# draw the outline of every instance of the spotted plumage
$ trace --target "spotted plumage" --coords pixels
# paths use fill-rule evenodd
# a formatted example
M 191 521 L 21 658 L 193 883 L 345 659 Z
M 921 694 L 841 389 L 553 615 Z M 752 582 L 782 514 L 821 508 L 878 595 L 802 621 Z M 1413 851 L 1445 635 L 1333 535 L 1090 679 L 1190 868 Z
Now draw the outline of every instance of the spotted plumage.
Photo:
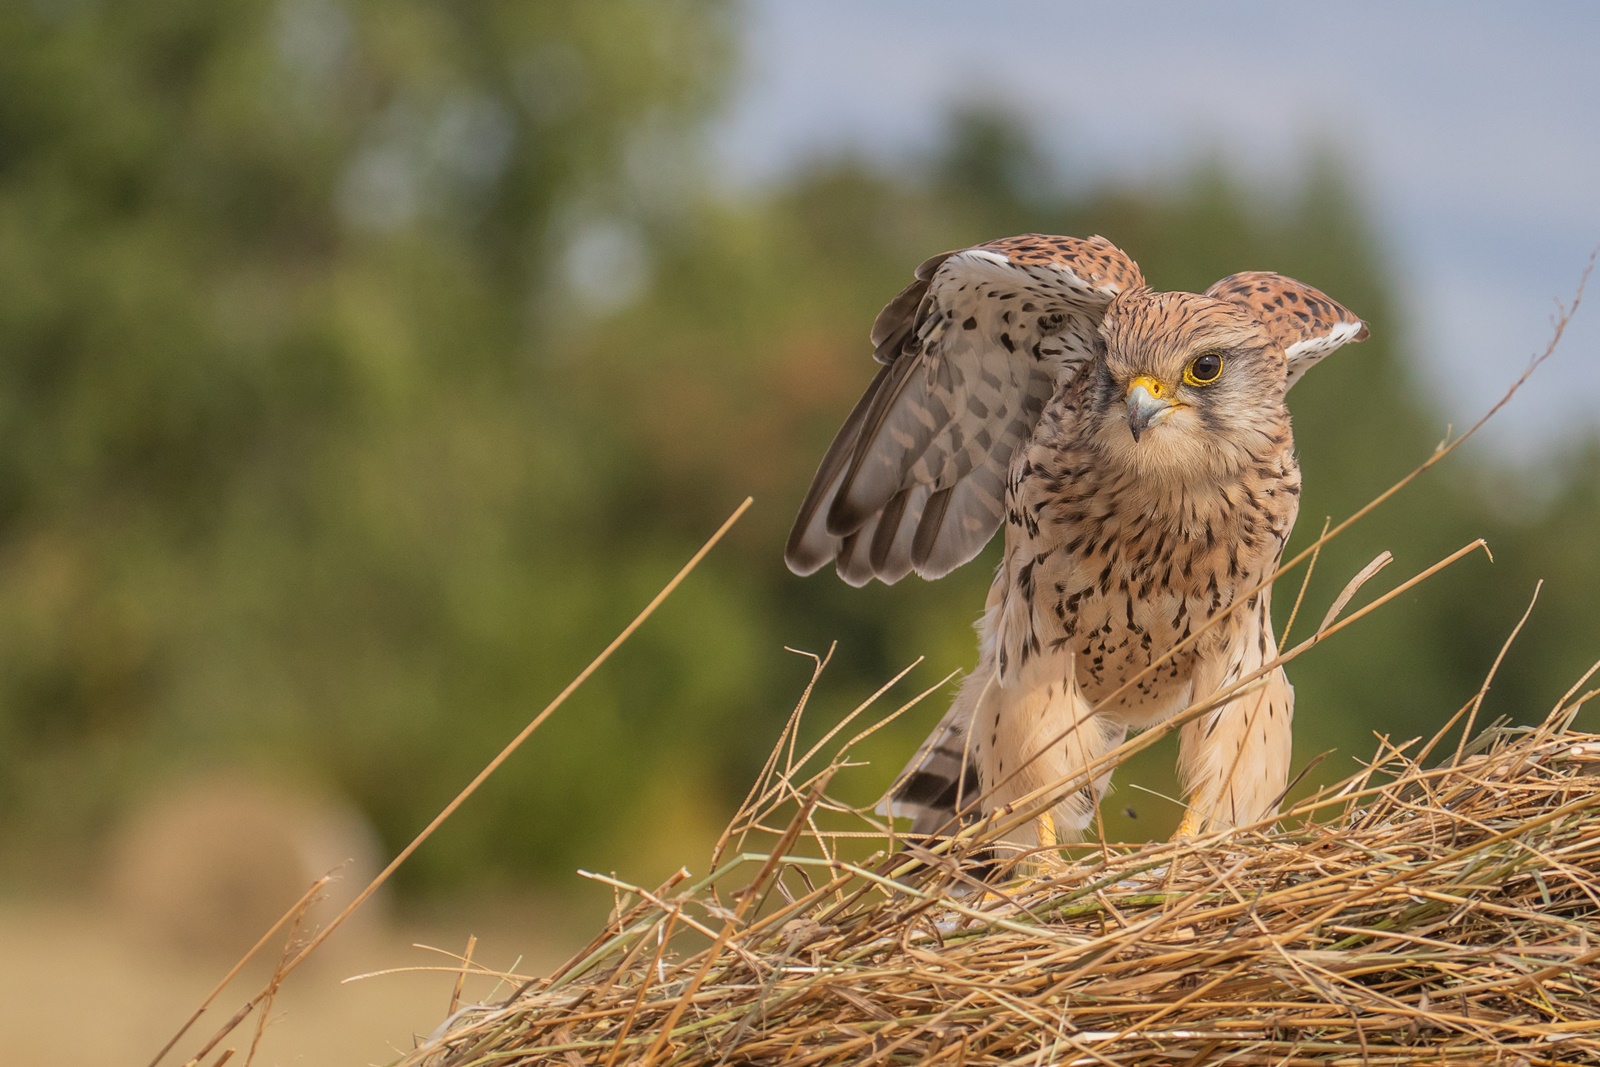
M 934 257 L 878 317 L 871 334 L 881 370 L 831 446 L 800 511 L 785 555 L 792 569 L 809 574 L 831 561 L 847 582 L 940 576 L 970 559 L 1003 525 L 1004 553 L 980 623 L 980 660 L 943 722 L 915 756 L 887 800 L 888 811 L 913 817 L 917 833 L 949 826 L 959 810 L 989 810 L 1063 783 L 1082 782 L 1054 806 L 1054 824 L 1065 837 L 1082 834 L 1110 772 L 1087 782 L 1086 768 L 1125 737 L 1209 698 L 1273 659 L 1269 584 L 1297 513 L 1300 484 L 1284 394 L 1305 370 L 1340 345 L 1367 337 L 1361 321 L 1315 289 L 1279 275 L 1251 271 L 1220 280 L 1203 295 L 1149 290 L 1135 264 L 1106 239 L 1024 235 Z M 1186 828 L 1200 830 L 1254 821 L 1272 811 L 1286 783 L 1294 695 L 1280 667 L 1182 729 L 1180 765 L 1190 802 Z

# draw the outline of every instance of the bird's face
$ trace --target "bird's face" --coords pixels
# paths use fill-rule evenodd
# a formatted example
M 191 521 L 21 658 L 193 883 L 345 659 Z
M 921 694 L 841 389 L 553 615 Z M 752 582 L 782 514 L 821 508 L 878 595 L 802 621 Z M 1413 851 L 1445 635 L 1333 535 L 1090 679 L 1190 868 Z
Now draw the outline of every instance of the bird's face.
M 1288 423 L 1284 399 L 1286 376 L 1284 353 L 1248 313 L 1234 304 L 1188 293 L 1156 293 L 1140 288 L 1117 297 L 1108 310 L 1100 328 L 1106 347 L 1094 398 L 1097 441 L 1115 462 L 1127 464 L 1134 474 L 1164 482 L 1211 477 L 1226 479 L 1287 441 Z

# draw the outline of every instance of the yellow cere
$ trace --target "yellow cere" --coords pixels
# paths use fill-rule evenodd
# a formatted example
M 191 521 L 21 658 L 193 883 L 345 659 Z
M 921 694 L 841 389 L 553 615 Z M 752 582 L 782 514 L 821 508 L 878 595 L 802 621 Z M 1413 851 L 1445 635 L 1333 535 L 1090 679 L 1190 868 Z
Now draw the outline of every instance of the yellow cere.
M 1132 393 L 1133 389 L 1143 386 L 1152 397 L 1159 399 L 1165 398 L 1173 391 L 1168 387 L 1164 386 L 1160 381 L 1148 375 L 1140 375 L 1131 380 L 1128 387 L 1128 393 Z

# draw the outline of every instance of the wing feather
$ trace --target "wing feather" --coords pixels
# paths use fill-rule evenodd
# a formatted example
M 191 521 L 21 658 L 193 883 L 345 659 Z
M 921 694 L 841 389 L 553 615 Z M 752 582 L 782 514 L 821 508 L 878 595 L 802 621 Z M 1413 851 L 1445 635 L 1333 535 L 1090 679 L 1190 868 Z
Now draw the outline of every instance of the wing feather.
M 789 568 L 797 574 L 810 575 L 836 557 L 841 540 L 827 533 L 825 521 L 827 512 L 823 505 L 832 499 L 841 486 L 867 411 L 891 370 L 885 366 L 880 369 L 832 442 L 821 463 L 801 507 L 786 547 L 785 558 Z
M 1213 284 L 1204 294 L 1243 306 L 1262 323 L 1284 351 L 1287 365 L 1287 387 L 1292 387 L 1307 370 L 1346 343 L 1364 341 L 1369 335 L 1368 327 L 1358 317 L 1317 289 L 1296 280 L 1272 272 L 1248 271 L 1231 275 Z
M 785 554 L 791 569 L 806 575 L 832 559 L 844 580 L 860 585 L 874 577 L 892 583 L 914 570 L 927 579 L 942 576 L 979 553 L 1003 520 L 1006 480 L 1011 460 L 1032 434 L 1051 396 L 1067 385 L 1096 351 L 1098 325 L 1107 305 L 1119 292 L 1144 284 L 1136 265 L 1107 240 L 1024 235 L 933 257 L 918 268 L 916 280 L 888 303 L 871 330 L 875 358 L 885 364 L 834 440 L 804 500 Z
M 869 336 L 875 350 L 875 357 L 882 363 L 893 362 L 916 320 L 916 316 L 933 278 L 939 267 L 956 252 L 946 252 L 930 258 L 921 263 L 914 273 L 914 280 L 884 307 L 874 322 Z

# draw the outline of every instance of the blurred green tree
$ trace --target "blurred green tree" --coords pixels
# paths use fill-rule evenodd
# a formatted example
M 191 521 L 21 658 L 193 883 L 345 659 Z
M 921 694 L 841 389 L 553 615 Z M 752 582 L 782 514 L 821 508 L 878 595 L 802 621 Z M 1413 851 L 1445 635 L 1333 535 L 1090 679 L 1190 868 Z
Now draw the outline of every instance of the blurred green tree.
M 1367 500 L 1424 456 L 1445 427 L 1398 354 L 1404 337 L 1367 215 L 1332 159 L 1313 159 L 1295 189 L 1265 197 L 1215 163 L 1165 187 L 1073 188 L 1023 125 L 983 108 L 959 112 L 935 157 L 888 169 L 849 159 L 818 163 L 764 194 L 735 200 L 704 184 L 697 132 L 727 82 L 733 13 L 720 0 L 587 0 L 470 7 L 422 0 L 235 0 L 229 3 L 10 5 L 0 15 L 0 658 L 0 849 L 75 863 L 122 806 L 162 779 L 200 765 L 256 766 L 346 792 L 400 845 L 624 622 L 747 492 L 759 504 L 729 542 L 402 874 L 414 890 L 552 874 L 579 862 L 639 872 L 698 858 L 688 847 L 742 793 L 810 669 L 781 647 L 840 648 L 811 712 L 818 731 L 919 654 L 929 661 L 903 689 L 968 666 L 992 553 L 943 582 L 851 591 L 829 577 L 797 580 L 781 566 L 782 538 L 816 459 L 869 376 L 866 324 L 927 254 L 1022 230 L 1106 234 L 1134 254 L 1156 286 L 1197 288 L 1242 267 L 1280 269 L 1327 289 L 1373 322 L 1374 340 L 1322 366 L 1293 396 L 1307 485 L 1298 543 Z M 1593 653 L 1597 455 L 1589 451 L 1552 482 L 1551 504 L 1508 516 L 1459 464 L 1436 472 L 1323 555 L 1309 598 L 1311 618 L 1379 547 L 1413 570 L 1480 533 L 1505 542 L 1498 569 L 1466 564 L 1298 664 L 1300 752 L 1369 750 L 1366 729 L 1422 733 L 1471 694 L 1537 574 L 1562 575 L 1543 632 L 1508 663 L 1492 708 L 1532 716 Z M 944 709 L 940 694 L 866 746 L 876 765 L 844 786 L 870 800 Z M 1113 833 L 1162 833 L 1177 815 L 1124 792 L 1148 816 Z M 1170 792 L 1169 751 L 1122 776 Z
M 152 5 L 17 4 L 0 11 L 0 433 L 9 444 L 0 454 L 0 811 L 13 848 L 82 837 L 146 785 L 193 762 L 264 762 L 311 779 L 335 778 L 396 838 L 415 828 L 551 680 L 571 671 L 674 549 L 605 560 L 603 530 L 618 510 L 602 495 L 547 383 L 550 338 L 571 327 L 567 290 L 587 272 L 640 270 L 646 226 L 671 205 L 686 132 L 711 105 L 729 56 L 730 10 L 720 0 L 573 2 L 476 6 L 419 1 L 236 0 Z M 581 757 L 626 746 L 621 720 L 603 715 L 574 737 L 567 785 L 586 780 Z M 573 817 L 533 824 L 517 851 L 585 826 L 580 788 Z

